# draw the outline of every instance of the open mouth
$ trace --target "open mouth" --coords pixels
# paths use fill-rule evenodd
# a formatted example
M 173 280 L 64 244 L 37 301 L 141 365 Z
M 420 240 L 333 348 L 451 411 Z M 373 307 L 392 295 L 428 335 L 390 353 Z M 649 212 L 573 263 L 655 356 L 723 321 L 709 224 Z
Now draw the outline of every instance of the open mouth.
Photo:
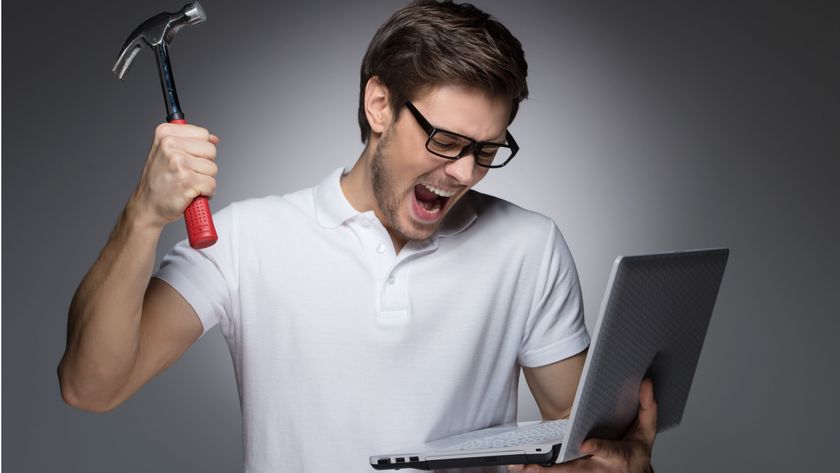
M 421 220 L 428 221 L 434 221 L 438 219 L 441 214 L 441 210 L 445 208 L 447 201 L 456 193 L 453 191 L 447 191 L 423 184 L 419 184 L 414 187 L 415 207 L 415 212 Z

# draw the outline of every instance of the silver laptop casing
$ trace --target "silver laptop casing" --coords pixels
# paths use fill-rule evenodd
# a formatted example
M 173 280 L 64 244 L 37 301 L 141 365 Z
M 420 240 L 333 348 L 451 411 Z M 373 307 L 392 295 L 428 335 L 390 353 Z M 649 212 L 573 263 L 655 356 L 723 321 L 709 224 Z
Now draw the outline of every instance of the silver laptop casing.
M 616 258 L 603 300 L 570 418 L 570 427 L 557 462 L 565 462 L 583 456 L 579 451 L 580 444 L 587 438 L 620 439 L 636 419 L 639 406 L 639 385 L 645 376 L 653 379 L 655 397 L 658 401 L 658 431 L 669 429 L 680 423 L 724 272 L 730 250 L 720 249 L 686 251 Z

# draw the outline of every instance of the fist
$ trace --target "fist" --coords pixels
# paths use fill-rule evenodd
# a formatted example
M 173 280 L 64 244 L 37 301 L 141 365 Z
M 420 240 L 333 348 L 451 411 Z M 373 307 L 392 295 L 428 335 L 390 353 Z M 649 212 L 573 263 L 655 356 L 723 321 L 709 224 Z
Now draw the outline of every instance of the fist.
M 212 197 L 215 193 L 217 168 L 215 161 L 216 155 L 216 146 L 219 142 L 219 138 L 203 128 L 187 124 L 175 124 L 163 123 L 156 128 L 152 145 L 143 170 L 141 178 L 129 204 L 133 208 L 135 216 L 144 223 L 161 228 L 170 222 L 180 218 L 189 204 L 198 196 Z

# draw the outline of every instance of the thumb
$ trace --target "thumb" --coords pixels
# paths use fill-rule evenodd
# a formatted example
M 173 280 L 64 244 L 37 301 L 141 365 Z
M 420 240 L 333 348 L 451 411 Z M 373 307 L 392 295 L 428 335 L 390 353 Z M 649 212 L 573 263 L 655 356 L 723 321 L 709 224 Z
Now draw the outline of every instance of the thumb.
M 598 439 L 588 439 L 581 444 L 580 451 L 587 455 L 597 456 L 607 458 L 613 455 L 614 451 L 609 442 Z

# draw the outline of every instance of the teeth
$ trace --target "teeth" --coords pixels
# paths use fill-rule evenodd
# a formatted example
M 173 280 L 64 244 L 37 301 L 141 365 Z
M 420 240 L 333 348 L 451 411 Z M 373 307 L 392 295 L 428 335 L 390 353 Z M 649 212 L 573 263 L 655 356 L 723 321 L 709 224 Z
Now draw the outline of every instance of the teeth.
M 439 196 L 447 198 L 453 196 L 456 192 L 457 191 L 452 191 L 450 192 L 444 191 L 435 187 L 424 184 L 423 184 L 427 189 L 436 194 Z

